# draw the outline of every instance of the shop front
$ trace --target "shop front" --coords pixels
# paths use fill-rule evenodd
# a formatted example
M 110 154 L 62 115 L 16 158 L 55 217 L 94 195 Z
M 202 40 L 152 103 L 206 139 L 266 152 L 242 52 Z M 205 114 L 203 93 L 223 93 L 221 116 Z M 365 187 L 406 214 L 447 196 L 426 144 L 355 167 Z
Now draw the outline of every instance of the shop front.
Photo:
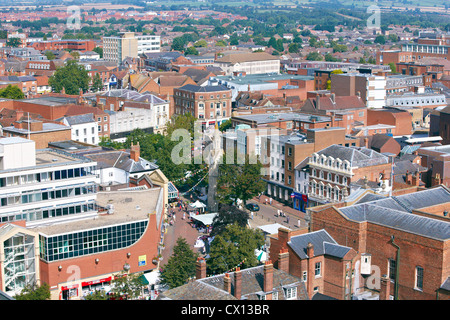
M 297 192 L 294 192 L 290 194 L 293 201 L 293 208 L 302 212 L 306 212 L 306 209 L 308 205 L 308 197 L 306 194 L 302 194 Z

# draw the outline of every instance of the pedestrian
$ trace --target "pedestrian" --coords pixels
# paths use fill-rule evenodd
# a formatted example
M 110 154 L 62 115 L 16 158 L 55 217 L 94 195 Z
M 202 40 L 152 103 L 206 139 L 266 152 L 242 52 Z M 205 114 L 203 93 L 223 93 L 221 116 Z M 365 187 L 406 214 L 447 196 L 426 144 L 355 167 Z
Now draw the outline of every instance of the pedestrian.
M 269 201 L 270 205 L 272 205 L 272 198 L 270 196 Z
M 183 218 L 181 219 L 185 220 L 185 213 L 183 213 Z
M 298 225 L 299 229 L 301 225 L 301 222 L 299 218 L 298 220 Z
M 251 214 L 251 218 L 253 221 L 253 214 L 254 214 L 252 210 Z
M 287 218 L 287 223 L 289 224 L 290 217 L 288 215 Z
M 266 206 L 267 205 L 268 199 L 266 197 L 265 201 Z

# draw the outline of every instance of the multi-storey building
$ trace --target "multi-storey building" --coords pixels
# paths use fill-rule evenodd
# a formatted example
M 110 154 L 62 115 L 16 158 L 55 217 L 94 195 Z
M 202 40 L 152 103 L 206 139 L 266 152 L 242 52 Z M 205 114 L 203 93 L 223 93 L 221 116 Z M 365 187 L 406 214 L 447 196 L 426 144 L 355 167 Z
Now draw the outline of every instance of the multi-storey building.
M 339 144 L 345 146 L 359 146 L 359 140 L 346 137 L 345 128 L 335 127 L 320 129 L 310 129 L 304 134 L 296 133 L 284 135 L 275 135 L 262 137 L 261 148 L 261 160 L 266 168 L 267 194 L 274 199 L 288 204 L 301 211 L 305 211 L 305 205 L 308 201 L 308 194 L 302 186 L 300 173 L 301 169 L 297 167 L 302 162 L 310 157 L 313 153 L 323 149 L 333 144 Z
M 359 73 L 349 73 L 345 74 L 331 74 L 331 92 L 336 94 L 336 96 L 352 96 L 359 95 L 364 102 L 367 108 L 381 108 L 385 106 L 386 88 L 386 76 L 377 76 L 369 74 Z
M 371 291 L 373 296 L 377 295 L 380 300 L 446 300 L 450 298 L 448 287 L 450 276 L 447 259 L 449 253 L 450 227 L 448 212 L 450 205 L 450 191 L 445 186 L 438 186 L 433 188 L 412 193 L 390 197 L 371 194 L 367 194 L 353 205 L 345 206 L 340 204 L 326 205 L 310 209 L 306 217 L 309 222 L 309 228 L 312 233 L 324 229 L 337 243 L 353 248 L 359 254 L 350 264 L 355 273 L 351 288 L 352 299 L 364 299 L 367 290 Z M 330 294 L 324 286 L 322 293 Z M 329 267 L 325 272 L 332 272 Z
M 103 37 L 103 59 L 108 61 L 112 61 L 120 65 L 126 57 L 138 57 L 138 40 L 135 36 L 134 32 L 121 32 L 120 36 L 108 37 Z
M 99 132 L 98 123 L 94 117 L 94 114 L 90 113 L 91 114 L 86 114 L 67 116 L 56 120 L 62 123 L 71 128 L 72 136 L 72 140 L 79 141 L 86 143 L 93 144 L 99 144 Z
M 386 193 L 390 191 L 392 183 L 389 180 L 391 175 L 392 167 L 392 163 L 388 156 L 379 153 L 373 150 L 362 147 L 351 146 L 347 147 L 334 144 L 322 150 L 313 153 L 309 158 L 308 164 L 309 168 L 309 185 L 308 198 L 311 206 L 343 201 L 348 197 L 352 195 L 353 189 L 351 183 L 366 179 L 368 181 L 379 183 L 379 192 Z
M 196 118 L 202 121 L 204 126 L 215 124 L 216 119 L 219 124 L 231 117 L 231 90 L 223 85 L 211 86 L 201 86 L 188 84 L 174 90 L 174 95 L 175 105 L 174 114 L 182 114 L 191 113 Z
M 161 42 L 160 36 L 152 35 L 138 35 L 137 37 L 136 35 L 137 41 L 137 53 L 140 54 L 152 52 L 160 52 L 160 48 Z
M 66 50 L 68 49 L 74 51 L 82 51 L 80 52 L 92 51 L 96 46 L 95 40 L 87 40 L 65 39 L 61 39 L 63 40 L 58 40 L 40 41 L 32 43 L 31 46 L 35 49 L 40 51 L 53 50 Z
M 144 272 L 156 268 L 150 261 L 158 252 L 157 244 L 162 241 L 164 232 L 161 230 L 166 200 L 165 190 L 167 186 L 154 184 L 133 192 L 125 186 L 123 190 L 104 192 L 97 192 L 97 162 L 75 153 L 52 149 L 35 150 L 33 141 L 20 138 L 2 138 L 0 142 L 0 183 L 1 195 L 0 220 L 0 289 L 13 297 L 27 285 L 47 283 L 50 287 L 51 299 L 56 300 L 78 299 L 95 288 L 107 286 L 116 277 L 124 273 Z M 156 175 L 151 181 L 158 181 Z M 159 176 L 164 177 L 160 171 Z
M 264 52 L 259 52 L 257 53 L 241 53 L 229 54 L 219 58 L 215 59 L 214 66 L 220 67 L 225 73 L 225 75 L 231 75 L 235 72 L 241 72 L 247 74 L 260 74 L 271 73 L 280 74 L 280 59 L 277 57 Z

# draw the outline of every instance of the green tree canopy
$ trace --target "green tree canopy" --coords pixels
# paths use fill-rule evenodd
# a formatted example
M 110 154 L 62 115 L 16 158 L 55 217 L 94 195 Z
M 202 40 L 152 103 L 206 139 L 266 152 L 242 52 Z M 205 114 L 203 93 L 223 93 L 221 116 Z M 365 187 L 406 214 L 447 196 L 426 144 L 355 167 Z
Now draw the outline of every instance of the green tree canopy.
M 85 93 L 89 87 L 89 82 L 90 78 L 87 71 L 84 67 L 80 65 L 74 60 L 69 60 L 64 67 L 58 68 L 53 75 L 49 77 L 49 84 L 52 88 L 54 92 L 60 92 L 64 88 L 66 93 L 73 95 L 79 94 L 81 88 Z
M 234 270 L 238 266 L 243 269 L 253 267 L 259 264 L 254 251 L 264 245 L 264 237 L 261 231 L 257 229 L 253 229 L 241 226 L 234 222 L 233 224 L 226 226 L 225 230 L 216 236 L 212 242 L 207 263 L 207 273 L 211 275 L 216 274 L 220 274 L 225 272 Z
M 126 274 L 123 270 L 121 273 L 117 274 L 111 282 L 111 290 L 110 292 L 114 298 L 118 299 L 117 298 L 125 296 L 131 300 L 135 299 L 140 296 L 146 284 L 144 282 L 142 278 L 143 273 Z
M 323 59 L 322 55 L 320 53 L 316 52 L 311 52 L 306 56 L 306 60 L 313 61 L 322 61 Z
M 249 214 L 233 205 L 221 204 L 219 208 L 218 214 L 214 218 L 211 226 L 212 226 L 211 236 L 214 236 L 223 232 L 228 225 L 235 223 L 242 227 L 244 227 L 248 224 Z
M 43 283 L 43 284 L 39 286 L 36 284 L 26 285 L 19 294 L 15 295 L 13 299 L 20 300 L 49 300 L 51 295 L 50 294 L 50 288 L 48 284 L 47 283 Z
M 174 288 L 182 285 L 186 283 L 190 278 L 195 276 L 197 254 L 193 252 L 189 245 L 184 238 L 180 237 L 179 236 L 174 247 L 172 256 L 168 259 L 167 263 L 162 269 L 160 277 L 162 284 L 166 285 L 170 288 Z
M 185 50 L 185 55 L 199 55 L 199 53 L 197 49 L 193 46 L 189 47 Z
M 101 91 L 103 88 L 103 82 L 101 78 L 100 77 L 99 73 L 95 73 L 95 74 L 93 78 L 91 89 L 95 92 Z
M 23 99 L 25 96 L 22 90 L 16 85 L 8 85 L 6 88 L 0 89 L 0 97 L 10 99 Z
M 227 204 L 231 204 L 234 199 L 241 199 L 245 205 L 247 201 L 264 191 L 266 187 L 266 183 L 262 178 L 261 172 L 262 166 L 261 162 L 257 159 L 252 158 L 248 155 L 239 155 L 235 153 L 235 163 L 224 163 L 219 165 L 219 169 L 220 175 L 218 181 L 217 196 L 219 203 Z M 242 164 L 238 162 L 243 162 Z

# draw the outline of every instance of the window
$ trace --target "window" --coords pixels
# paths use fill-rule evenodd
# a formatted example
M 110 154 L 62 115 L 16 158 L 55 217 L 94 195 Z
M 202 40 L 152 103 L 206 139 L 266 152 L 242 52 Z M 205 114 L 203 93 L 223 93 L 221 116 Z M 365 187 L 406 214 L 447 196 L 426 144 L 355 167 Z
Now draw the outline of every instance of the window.
M 419 266 L 416 267 L 416 272 L 415 289 L 422 290 L 423 290 L 423 268 Z
M 290 287 L 292 288 L 287 288 L 285 289 L 285 293 L 286 299 L 296 299 L 297 297 L 297 287 Z
M 321 277 L 321 262 L 317 262 L 316 264 L 315 262 L 315 277 Z
M 302 278 L 305 283 L 307 280 L 307 271 L 303 271 Z
M 396 274 L 396 260 L 392 259 L 389 259 L 388 264 L 389 273 L 389 277 L 392 282 L 395 282 Z

